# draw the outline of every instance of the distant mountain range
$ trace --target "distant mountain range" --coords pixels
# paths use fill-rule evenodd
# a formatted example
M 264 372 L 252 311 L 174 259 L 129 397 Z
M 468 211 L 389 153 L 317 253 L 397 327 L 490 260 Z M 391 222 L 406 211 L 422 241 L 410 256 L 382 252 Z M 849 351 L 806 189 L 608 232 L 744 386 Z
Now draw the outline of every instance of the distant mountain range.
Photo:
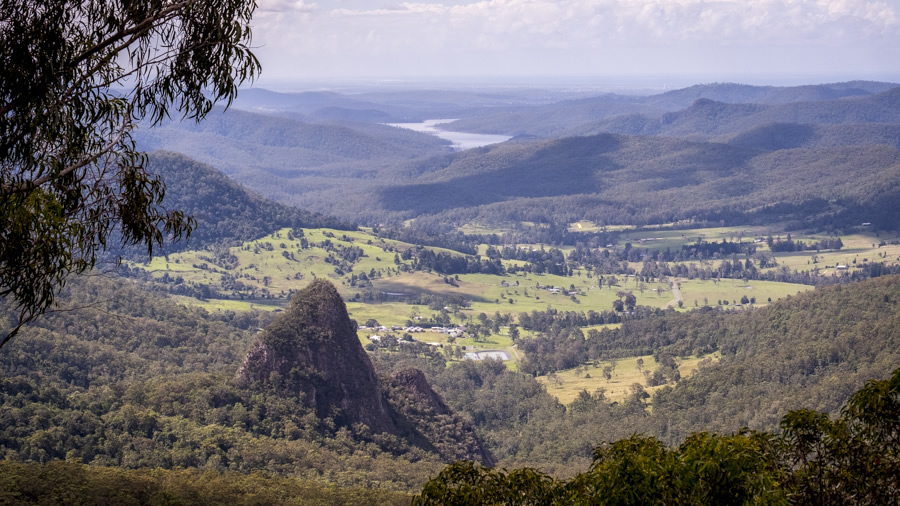
M 665 113 L 690 109 L 698 100 L 745 106 L 729 110 L 730 114 L 753 112 L 769 109 L 769 107 L 746 107 L 746 103 L 767 106 L 832 101 L 856 97 L 866 97 L 886 92 L 899 85 L 891 83 L 856 81 L 852 82 L 790 87 L 754 86 L 728 83 L 700 85 L 644 97 L 609 94 L 583 99 L 530 107 L 509 108 L 498 111 L 484 111 L 451 124 L 448 128 L 463 131 L 517 135 L 554 136 L 580 135 L 604 131 L 619 133 L 662 133 L 652 131 L 653 120 L 660 120 Z M 767 117 L 762 123 L 778 120 Z M 800 122 L 795 119 L 779 121 Z M 823 121 L 806 121 L 818 123 Z M 863 122 L 874 122 L 870 119 Z
M 896 204 L 900 182 L 900 86 L 862 81 L 814 86 L 768 87 L 727 84 L 701 85 L 651 96 L 604 95 L 547 104 L 547 96 L 426 91 L 404 94 L 383 92 L 349 96 L 335 93 L 280 94 L 258 90 L 242 95 L 245 106 L 283 108 L 269 113 L 216 109 L 201 125 L 172 122 L 137 134 L 143 148 L 175 150 L 218 168 L 239 182 L 278 202 L 365 224 L 398 222 L 412 218 L 452 223 L 521 221 L 556 222 L 590 219 L 600 223 L 631 224 L 661 223 L 685 219 L 739 222 L 772 220 L 837 225 L 862 220 L 893 228 L 900 220 Z M 371 122 L 315 119 L 323 116 L 344 117 L 348 107 L 373 119 L 396 117 L 386 106 L 408 108 L 421 118 L 441 109 L 465 115 L 450 127 L 519 135 L 509 142 L 454 153 L 444 140 L 428 135 Z
M 821 124 L 895 124 L 900 122 L 900 88 L 894 88 L 878 94 L 814 102 L 809 101 L 772 105 L 756 103 L 733 103 L 719 102 L 704 98 L 697 99 L 691 106 L 683 110 L 664 114 L 658 117 L 643 115 L 627 115 L 609 119 L 592 125 L 583 125 L 566 133 L 580 135 L 601 132 L 607 132 L 642 135 L 661 135 L 686 137 L 719 135 L 739 132 L 770 123 Z

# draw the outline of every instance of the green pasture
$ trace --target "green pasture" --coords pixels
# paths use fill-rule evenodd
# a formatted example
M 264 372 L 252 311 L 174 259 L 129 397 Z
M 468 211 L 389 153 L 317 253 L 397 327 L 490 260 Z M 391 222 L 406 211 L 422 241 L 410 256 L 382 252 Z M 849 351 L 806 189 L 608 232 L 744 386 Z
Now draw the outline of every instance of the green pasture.
M 778 253 L 775 255 L 778 265 L 769 269 L 779 269 L 786 267 L 793 271 L 803 271 L 818 268 L 820 273 L 826 274 L 836 272 L 838 265 L 846 265 L 850 271 L 870 262 L 884 262 L 890 264 L 900 263 L 900 245 L 887 245 L 879 247 L 878 243 L 874 243 L 867 242 L 862 246 L 864 239 L 852 241 L 853 246 L 847 247 L 848 241 L 844 241 L 845 247 L 840 250 L 824 250 L 820 252 L 812 251 Z
M 724 238 L 731 242 L 739 240 L 750 242 L 757 238 L 765 238 L 770 235 L 776 239 L 785 240 L 788 234 L 773 227 L 765 226 L 744 226 L 742 227 L 721 227 L 675 230 L 648 230 L 644 229 L 624 234 L 619 239 L 619 247 L 628 241 L 634 246 L 653 250 L 678 249 L 683 245 L 694 243 L 699 239 L 708 242 L 721 242 Z M 850 263 L 855 257 L 859 263 L 864 257 L 871 261 L 887 261 L 900 262 L 900 245 L 892 245 L 878 246 L 883 241 L 887 243 L 898 240 L 897 235 L 879 235 L 875 233 L 861 231 L 839 236 L 845 246 L 840 251 L 824 250 L 820 253 L 809 251 L 789 253 L 779 252 L 775 254 L 777 260 L 793 269 L 807 269 L 814 265 L 805 263 L 815 255 L 820 255 L 819 264 L 826 263 L 830 265 Z M 791 240 L 810 243 L 834 237 L 824 233 L 791 232 Z M 756 243 L 758 251 L 769 251 L 766 242 Z
M 639 228 L 633 225 L 600 225 L 588 220 L 582 220 L 568 224 L 568 230 L 572 232 L 581 232 L 616 231 L 620 232 L 636 230 Z M 691 223 L 682 221 L 683 222 L 674 222 L 641 226 L 639 230 L 654 230 L 671 228 L 676 226 Z
M 581 221 L 575 222 L 568 225 L 568 230 L 572 232 L 596 232 L 605 230 L 609 230 L 609 227 L 600 226 L 590 221 L 583 220 Z
M 742 296 L 756 299 L 755 305 L 759 306 L 767 304 L 768 299 L 776 300 L 791 295 L 813 289 L 812 286 L 790 283 L 751 280 L 746 284 L 740 279 L 724 279 L 718 282 L 711 280 L 680 280 L 680 290 L 685 309 L 691 309 L 695 307 L 694 301 L 701 307 L 706 304 L 714 307 L 719 299 L 739 303 Z
M 336 275 L 334 266 L 324 262 L 330 253 L 323 248 L 311 246 L 302 250 L 300 238 L 288 239 L 288 229 L 283 229 L 268 236 L 227 249 L 229 253 L 237 258 L 236 266 L 230 268 L 214 256 L 212 252 L 203 250 L 174 253 L 167 257 L 157 257 L 149 262 L 130 265 L 147 270 L 155 279 L 167 274 L 171 277 L 181 276 L 185 282 L 221 286 L 226 278 L 232 277 L 244 285 L 259 290 L 266 288 L 274 296 L 281 296 L 305 286 L 316 278 L 332 279 L 343 295 L 348 296 L 362 290 L 349 286 L 350 274 L 369 273 L 373 270 L 385 273 L 385 277 L 393 275 L 398 266 L 395 262 L 395 254 L 414 246 L 398 241 L 377 239 L 363 231 L 345 231 L 325 229 L 305 229 L 305 237 L 311 245 L 328 240 L 337 245 L 359 247 L 365 254 L 353 266 L 353 271 L 341 276 Z M 434 251 L 457 255 L 461 253 L 439 248 L 429 248 Z M 325 237 L 327 232 L 335 237 Z M 400 260 L 406 265 L 412 262 Z
M 526 221 L 519 221 L 521 222 L 496 225 L 488 225 L 477 223 L 468 223 L 455 228 L 462 233 L 473 235 L 490 235 L 492 234 L 501 235 L 508 232 L 530 228 L 547 228 L 548 224 Z M 409 220 L 410 223 L 415 220 Z
M 607 329 L 611 330 L 614 329 L 619 328 L 623 325 L 620 323 L 611 323 L 609 324 L 605 324 L 588 326 L 582 327 L 583 332 L 586 334 L 588 331 L 593 330 L 601 331 Z
M 742 240 L 746 242 L 751 242 L 757 237 L 765 237 L 774 231 L 770 227 L 758 226 L 746 227 L 716 227 L 676 230 L 670 229 L 650 230 L 644 229 L 623 234 L 619 239 L 618 244 L 621 248 L 626 243 L 630 243 L 635 247 L 657 250 L 674 249 L 680 249 L 682 245 L 695 243 L 699 240 L 707 242 L 721 242 L 724 238 L 731 242 Z
M 507 227 L 489 226 L 472 223 L 459 226 L 456 230 L 468 235 L 488 235 L 495 234 L 500 235 L 512 231 L 513 227 Z
M 269 311 L 282 308 L 286 305 L 287 299 L 271 299 L 247 300 L 215 299 L 200 300 L 192 297 L 173 295 L 171 297 L 177 302 L 189 306 L 200 307 L 210 312 L 229 311 L 250 311 L 254 310 Z
M 557 372 L 553 375 L 538 376 L 537 380 L 546 386 L 547 392 L 554 396 L 563 404 L 570 404 L 583 389 L 592 394 L 596 391 L 602 389 L 606 397 L 612 401 L 622 402 L 631 391 L 632 384 L 639 383 L 650 394 L 663 386 L 649 387 L 643 371 L 653 372 L 658 367 L 652 355 L 608 361 L 598 361 L 586 364 L 581 369 L 575 368 Z M 680 374 L 684 378 L 694 373 L 702 359 L 709 358 L 718 361 L 719 354 L 715 353 L 700 357 L 695 356 L 676 358 Z M 609 381 L 603 375 L 603 368 L 610 365 L 614 366 Z M 638 358 L 643 359 L 643 365 L 638 367 Z
M 205 308 L 209 311 L 276 310 L 286 303 L 290 291 L 300 289 L 317 277 L 332 280 L 346 301 L 359 296 L 390 294 L 380 303 L 348 302 L 351 317 L 362 324 L 371 317 L 384 325 L 402 325 L 412 318 L 414 306 L 399 300 L 424 294 L 459 295 L 471 301 L 471 306 L 451 315 L 452 323 L 461 323 L 483 312 L 517 315 L 523 312 L 544 311 L 551 307 L 560 311 L 602 311 L 611 309 L 618 292 L 632 292 L 640 305 L 663 308 L 674 304 L 674 296 L 668 283 L 641 282 L 635 277 L 619 275 L 617 286 L 597 288 L 597 278 L 578 268 L 572 277 L 529 273 L 499 276 L 483 274 L 440 275 L 428 272 L 400 272 L 394 254 L 415 246 L 398 241 L 378 239 L 365 230 L 345 231 L 326 229 L 304 229 L 304 237 L 312 245 L 328 240 L 337 245 L 360 247 L 364 254 L 344 276 L 337 276 L 333 265 L 324 262 L 329 252 L 318 246 L 302 249 L 299 236 L 288 240 L 288 228 L 228 250 L 237 260 L 227 265 L 210 251 L 185 251 L 131 266 L 144 269 L 156 278 L 181 278 L 187 283 L 204 283 L 224 292 L 223 283 L 232 279 L 259 292 L 265 288 L 272 298 L 201 300 L 189 297 L 176 297 L 180 302 Z M 745 294 L 759 305 L 812 288 L 804 285 L 769 282 L 725 279 L 721 281 L 680 280 L 684 311 L 722 300 L 736 302 Z M 842 237 L 845 249 L 816 253 L 816 264 L 812 263 L 814 252 L 780 253 L 775 257 L 781 267 L 802 271 L 815 266 L 821 269 L 834 269 L 835 265 L 861 266 L 864 261 L 900 261 L 900 245 L 877 246 L 882 239 L 863 232 Z M 740 235 L 746 240 L 770 234 L 769 228 L 760 227 L 718 227 L 686 230 L 641 230 L 625 234 L 631 240 L 656 238 L 644 244 L 663 245 L 668 241 L 676 248 L 701 236 L 706 240 L 736 239 Z M 501 336 L 493 336 L 483 343 L 462 339 L 453 344 L 512 350 L 504 329 Z M 370 287 L 351 286 L 350 274 L 370 273 L 377 272 Z M 808 241 L 819 240 L 825 236 L 792 234 L 792 239 Z M 427 319 L 436 311 L 424 306 L 416 306 L 419 315 Z M 537 286 L 559 288 L 562 293 L 556 294 Z M 443 342 L 447 336 L 434 334 L 436 339 L 415 337 Z M 428 248 L 434 251 L 460 255 L 449 250 Z M 515 261 L 503 261 L 508 265 L 522 263 Z M 564 293 L 574 289 L 574 297 Z M 537 248 L 541 245 L 519 245 Z M 520 328 L 523 337 L 529 334 Z

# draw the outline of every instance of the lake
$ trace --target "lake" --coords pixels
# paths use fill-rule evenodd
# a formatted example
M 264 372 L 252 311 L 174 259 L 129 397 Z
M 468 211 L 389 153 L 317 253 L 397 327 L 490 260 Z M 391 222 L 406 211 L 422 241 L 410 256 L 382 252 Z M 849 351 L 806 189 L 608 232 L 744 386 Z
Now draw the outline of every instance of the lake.
M 450 141 L 455 149 L 462 150 L 469 149 L 507 141 L 512 137 L 504 135 L 470 133 L 441 130 L 435 127 L 438 125 L 450 123 L 457 119 L 432 119 L 417 123 L 388 123 L 387 125 L 400 128 L 405 128 L 419 132 L 435 135 L 439 137 Z

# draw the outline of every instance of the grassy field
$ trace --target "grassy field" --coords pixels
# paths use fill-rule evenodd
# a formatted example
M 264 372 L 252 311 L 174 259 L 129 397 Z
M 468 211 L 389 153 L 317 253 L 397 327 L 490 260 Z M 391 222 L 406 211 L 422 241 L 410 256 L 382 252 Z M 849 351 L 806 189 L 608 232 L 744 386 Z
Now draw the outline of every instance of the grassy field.
M 599 361 L 595 364 L 586 364 L 581 370 L 577 368 L 556 372 L 555 377 L 548 375 L 536 377 L 538 381 L 546 386 L 547 392 L 554 396 L 563 404 L 570 404 L 582 390 L 592 393 L 602 388 L 606 397 L 613 401 L 622 402 L 631 391 L 632 385 L 636 383 L 644 387 L 647 392 L 651 393 L 663 386 L 649 387 L 643 371 L 654 371 L 658 365 L 652 355 L 608 361 Z M 679 372 L 683 378 L 693 374 L 701 360 L 708 358 L 718 361 L 718 354 L 711 354 L 701 357 L 691 356 L 676 359 L 679 367 Z M 609 381 L 602 374 L 604 367 L 614 365 Z M 643 360 L 642 366 L 638 366 L 638 358 Z
M 229 278 L 233 278 L 245 285 L 258 290 L 264 289 L 276 296 L 282 296 L 290 291 L 304 287 L 314 279 L 320 277 L 332 280 L 345 297 L 354 293 L 354 287 L 349 286 L 349 273 L 343 276 L 336 274 L 335 267 L 323 261 L 330 255 L 326 249 L 316 246 L 301 248 L 301 238 L 289 238 L 287 228 L 260 239 L 247 242 L 240 246 L 229 248 L 228 253 L 237 259 L 228 266 L 209 251 L 188 251 L 155 258 L 147 263 L 130 265 L 142 268 L 158 278 L 166 274 L 172 277 L 179 276 L 187 282 L 201 283 L 216 286 Z M 395 253 L 414 246 L 402 242 L 375 238 L 364 231 L 352 232 L 324 229 L 305 229 L 304 237 L 311 245 L 328 241 L 344 247 L 353 246 L 361 248 L 364 255 L 352 266 L 355 274 L 381 271 L 392 277 L 400 263 L 410 265 L 410 261 L 395 262 Z M 433 251 L 456 255 L 460 253 L 438 248 L 429 248 Z
M 804 271 L 818 268 L 821 274 L 827 275 L 836 272 L 837 265 L 845 265 L 851 271 L 869 262 L 883 262 L 891 264 L 900 264 L 900 244 L 889 244 L 898 241 L 898 236 L 894 234 L 888 235 L 871 232 L 861 226 L 852 233 L 840 236 L 844 246 L 839 250 L 832 250 L 793 252 L 775 252 L 776 266 L 763 269 L 764 272 L 787 268 L 793 271 Z M 695 243 L 699 240 L 710 242 L 721 242 L 724 238 L 730 242 L 738 241 L 751 242 L 771 236 L 777 240 L 785 240 L 788 234 L 779 231 L 777 225 L 770 226 L 728 227 L 720 227 L 677 230 L 645 230 L 627 232 L 621 236 L 617 247 L 624 247 L 624 243 L 630 243 L 634 246 L 653 250 L 680 249 L 682 245 Z M 792 232 L 791 239 L 796 242 L 801 241 L 808 244 L 830 238 L 828 234 Z M 770 252 L 766 242 L 755 242 L 757 251 Z M 630 263 L 631 267 L 639 270 L 641 266 L 637 263 Z
M 596 278 L 577 268 L 573 277 L 524 273 L 503 275 L 469 274 L 446 276 L 403 268 L 411 265 L 397 254 L 415 246 L 407 243 L 377 238 L 368 230 L 349 232 L 327 229 L 305 229 L 302 238 L 283 230 L 217 254 L 210 251 L 188 251 L 154 259 L 147 263 L 130 265 L 147 271 L 155 279 L 179 279 L 188 285 L 206 284 L 230 298 L 206 300 L 178 295 L 175 300 L 211 311 L 278 310 L 287 303 L 291 291 L 302 288 L 316 278 L 331 279 L 345 300 L 351 317 L 361 324 L 373 318 L 383 325 L 404 325 L 416 315 L 430 321 L 442 308 L 409 305 L 403 299 L 425 295 L 461 296 L 470 302 L 469 308 L 451 308 L 450 318 L 453 325 L 474 321 L 480 313 L 513 315 L 552 308 L 561 311 L 602 311 L 611 309 L 619 291 L 630 291 L 636 296 L 638 304 L 661 308 L 677 305 L 669 282 L 640 282 L 637 277 L 620 275 L 618 286 L 598 288 Z M 826 272 L 841 263 L 853 268 L 869 261 L 900 262 L 900 245 L 878 245 L 884 240 L 891 243 L 897 237 L 879 237 L 862 230 L 841 238 L 845 246 L 841 251 L 776 253 L 777 269 L 806 270 L 817 266 Z M 744 296 L 755 299 L 755 307 L 812 288 L 804 285 L 761 281 L 723 280 L 719 282 L 678 279 L 684 312 L 704 305 L 735 304 Z M 591 392 L 602 387 L 613 400 L 623 398 L 634 382 L 647 386 L 642 372 L 637 369 L 636 358 L 617 361 L 615 376 L 607 381 L 602 375 L 602 363 L 579 374 L 574 370 L 557 373 L 555 383 L 542 378 L 549 391 L 567 403 L 584 388 Z M 617 247 L 623 247 L 625 240 L 649 249 L 678 248 L 699 238 L 706 241 L 739 240 L 750 241 L 773 233 L 771 227 L 718 227 L 686 230 L 644 229 L 626 231 Z M 519 355 L 508 336 L 508 327 L 498 334 L 476 341 L 471 338 L 456 338 L 452 346 L 466 346 L 466 351 L 498 349 L 510 352 L 509 367 L 515 369 Z M 334 262 L 326 263 L 326 258 L 349 246 L 361 248 L 362 254 L 352 265 L 352 270 L 339 275 Z M 417 341 L 451 344 L 446 334 L 426 332 L 413 335 Z M 683 377 L 691 372 L 700 358 L 683 358 L 681 365 Z M 811 234 L 791 234 L 795 241 L 819 241 L 826 236 Z M 362 287 L 350 277 L 366 274 L 372 285 Z M 580 221 L 571 226 L 589 232 L 595 224 Z M 360 341 L 367 344 L 373 331 L 360 331 Z M 645 370 L 656 367 L 651 357 L 643 357 Z M 460 256 L 460 252 L 428 247 L 435 252 Z M 371 304 L 357 301 L 367 297 L 383 300 Z M 520 336 L 527 339 L 533 333 L 520 329 Z M 763 251 L 769 249 L 763 241 L 756 246 Z M 553 294 L 546 287 L 557 287 L 561 293 Z M 638 271 L 642 264 L 633 262 L 630 266 Z M 234 289 L 236 282 L 244 286 L 243 290 Z M 508 266 L 523 262 L 503 261 Z M 543 247 L 537 244 L 519 247 Z M 336 248 L 326 248 L 327 241 Z
M 738 240 L 751 241 L 757 237 L 765 237 L 774 231 L 771 227 L 721 227 L 675 230 L 644 230 L 625 233 L 619 238 L 619 245 L 623 247 L 625 243 L 630 243 L 636 247 L 660 250 L 670 249 L 679 249 L 682 245 L 694 243 L 698 240 L 709 242 L 720 242 L 724 239 L 733 242 Z
M 872 242 L 872 237 L 856 235 L 841 239 L 845 246 L 840 250 L 810 251 L 783 253 L 775 254 L 779 265 L 770 269 L 778 269 L 785 266 L 792 270 L 810 270 L 818 267 L 820 273 L 827 274 L 834 272 L 839 264 L 846 266 L 852 271 L 868 262 L 900 263 L 900 245 L 887 244 L 883 246 L 878 246 L 879 242 Z
M 568 224 L 568 230 L 574 232 L 582 232 L 615 231 L 620 232 L 636 230 L 638 228 L 633 225 L 610 225 L 602 226 L 587 220 L 579 221 Z M 652 230 L 670 228 L 687 222 L 676 222 L 674 223 L 668 223 L 642 226 L 640 230 Z
M 305 229 L 303 238 L 290 236 L 287 228 L 266 237 L 228 249 L 231 261 L 207 251 L 188 251 L 154 259 L 149 263 L 132 265 L 146 270 L 155 278 L 181 278 L 187 284 L 205 284 L 229 294 L 229 299 L 198 300 L 190 297 L 180 297 L 183 302 L 201 306 L 211 311 L 260 309 L 271 310 L 283 306 L 292 290 L 300 289 L 317 277 L 332 280 L 346 300 L 386 293 L 383 303 L 350 303 L 352 317 L 361 322 L 371 318 L 388 325 L 402 324 L 410 318 L 412 306 L 395 300 L 422 294 L 461 295 L 471 301 L 471 307 L 460 312 L 462 319 L 495 312 L 514 314 L 545 310 L 549 307 L 562 311 L 600 311 L 610 309 L 618 291 L 633 291 L 639 304 L 660 307 L 674 304 L 674 295 L 667 283 L 641 283 L 634 277 L 621 276 L 618 287 L 597 289 L 595 278 L 588 278 L 580 268 L 573 277 L 532 274 L 505 275 L 463 274 L 453 277 L 452 284 L 443 276 L 428 272 L 400 272 L 400 266 L 411 264 L 394 255 L 415 246 L 401 242 L 376 238 L 365 229 L 353 232 L 325 229 Z M 680 279 L 684 310 L 705 304 L 714 304 L 720 300 L 739 301 L 742 296 L 754 297 L 758 305 L 808 288 L 801 285 L 751 281 L 746 287 L 741 280 L 706 281 Z M 624 238 L 634 241 L 645 239 L 645 247 L 679 247 L 700 237 L 709 240 L 752 238 L 766 235 L 771 231 L 762 227 L 720 227 L 688 230 L 644 230 L 627 233 Z M 852 266 L 855 258 L 858 265 L 867 260 L 900 258 L 900 245 L 877 246 L 881 239 L 862 233 L 844 237 L 844 250 L 820 253 L 817 259 L 822 268 L 842 263 Z M 324 262 L 330 252 L 320 246 L 325 240 L 341 247 L 355 246 L 364 253 L 353 265 L 353 271 L 338 275 L 334 265 Z M 794 269 L 810 268 L 812 255 L 808 252 L 777 254 L 779 265 Z M 351 275 L 368 274 L 372 283 L 367 287 L 353 286 Z M 222 288 L 235 281 L 245 286 L 244 292 Z M 795 240 L 820 240 L 818 235 L 795 235 Z M 563 293 L 553 294 L 537 286 L 559 287 Z M 422 316 L 429 317 L 435 310 L 424 307 L 418 309 Z M 436 252 L 459 255 L 449 250 L 430 248 Z M 517 261 L 503 261 L 509 265 L 522 263 Z M 309 242 L 305 249 L 301 245 L 302 240 Z M 639 270 L 640 263 L 630 266 Z M 237 300 L 239 294 L 248 300 Z M 575 296 L 563 294 L 571 290 Z
M 741 297 L 746 295 L 748 299 L 755 298 L 755 305 L 759 306 L 766 305 L 769 298 L 775 300 L 813 289 L 811 286 L 798 284 L 751 280 L 745 285 L 742 280 L 730 279 L 725 279 L 719 282 L 699 280 L 680 280 L 680 290 L 684 303 L 684 308 L 692 308 L 705 305 L 715 306 L 719 300 L 726 301 L 730 303 L 740 303 Z
M 282 308 L 287 304 L 288 299 L 271 299 L 249 300 L 213 299 L 202 300 L 192 297 L 173 295 L 171 297 L 178 302 L 185 305 L 199 307 L 211 312 L 224 311 L 250 311 L 254 310 L 271 311 Z

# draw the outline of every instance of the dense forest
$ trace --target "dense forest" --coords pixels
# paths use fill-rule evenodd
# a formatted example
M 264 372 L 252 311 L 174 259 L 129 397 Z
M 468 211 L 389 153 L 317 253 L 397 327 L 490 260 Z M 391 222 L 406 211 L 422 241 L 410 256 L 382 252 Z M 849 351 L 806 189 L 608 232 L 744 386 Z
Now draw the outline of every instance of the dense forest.
M 163 205 L 170 209 L 178 209 L 193 217 L 198 223 L 189 239 L 168 244 L 168 251 L 173 252 L 190 248 L 199 249 L 216 244 L 232 245 L 262 236 L 285 227 L 326 227 L 352 230 L 355 226 L 327 216 L 279 204 L 266 199 L 234 182 L 218 170 L 177 153 L 157 152 L 149 156 L 149 169 L 167 183 L 167 190 Z
M 374 437 L 368 430 L 319 415 L 298 397 L 243 385 L 234 376 L 252 346 L 254 329 L 270 326 L 270 313 L 216 313 L 184 308 L 121 280 L 96 279 L 70 284 L 64 299 L 80 307 L 48 316 L 5 349 L 0 364 L 3 372 L 0 447 L 6 460 L 33 462 L 64 460 L 128 468 L 204 468 L 222 472 L 263 470 L 277 474 L 330 481 L 341 485 L 415 490 L 446 461 L 398 438 Z M 563 406 L 528 374 L 509 371 L 499 361 L 448 363 L 446 355 L 430 347 L 376 349 L 370 357 L 378 374 L 390 376 L 413 368 L 420 369 L 447 406 L 462 414 L 501 465 L 531 465 L 569 477 L 589 464 L 594 446 L 639 432 L 677 446 L 692 432 L 704 430 L 731 433 L 743 427 L 773 431 L 789 409 L 809 408 L 835 415 L 851 393 L 870 379 L 887 377 L 898 362 L 900 279 L 892 276 L 845 286 L 828 287 L 748 312 L 695 311 L 684 314 L 670 312 L 626 322 L 622 327 L 575 339 L 560 320 L 540 337 L 519 340 L 529 364 L 554 363 L 557 355 L 583 360 L 589 371 L 594 360 L 629 353 L 650 353 L 676 361 L 689 354 L 718 350 L 722 357 L 688 378 L 666 378 L 667 386 L 650 396 L 638 387 L 622 402 L 610 402 L 602 392 L 585 392 L 569 406 Z M 396 399 L 418 399 L 417 394 L 397 394 Z
M 872 381 L 851 396 L 837 420 L 831 420 L 826 414 L 810 410 L 793 410 L 781 420 L 781 434 L 745 430 L 730 436 L 700 432 L 692 434 L 678 448 L 667 448 L 654 438 L 635 435 L 594 448 L 592 468 L 568 480 L 559 480 L 529 468 L 510 471 L 480 468 L 469 462 L 455 463 L 428 483 L 413 504 L 692 504 L 855 504 L 878 505 L 897 504 L 900 491 L 900 460 L 897 455 L 900 424 L 900 368 L 889 379 Z
M 0 446 L 4 460 L 42 463 L 63 460 L 126 468 L 191 468 L 248 472 L 260 470 L 282 475 L 322 480 L 344 486 L 376 486 L 410 491 L 424 481 L 441 464 L 439 457 L 390 439 L 379 444 L 356 439 L 347 427 L 337 427 L 331 419 L 321 418 L 297 397 L 281 395 L 275 390 L 241 387 L 235 380 L 236 371 L 253 342 L 253 333 L 273 320 L 270 312 L 213 314 L 180 306 L 122 280 L 95 279 L 69 284 L 63 297 L 67 311 L 50 315 L 3 350 L 0 395 Z

